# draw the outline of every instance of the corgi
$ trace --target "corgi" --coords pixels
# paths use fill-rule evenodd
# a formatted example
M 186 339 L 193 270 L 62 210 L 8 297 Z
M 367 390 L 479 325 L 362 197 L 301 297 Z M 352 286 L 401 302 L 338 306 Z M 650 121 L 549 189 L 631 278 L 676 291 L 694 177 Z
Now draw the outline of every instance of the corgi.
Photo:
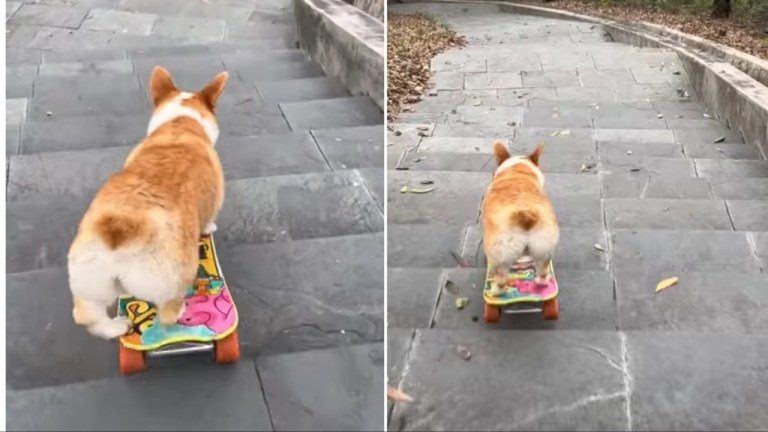
M 511 156 L 504 144 L 496 142 L 494 151 L 497 168 L 483 200 L 482 217 L 484 233 L 483 244 L 490 271 L 495 275 L 490 294 L 498 296 L 504 293 L 507 283 L 507 275 L 512 266 L 517 262 L 528 260 L 532 261 L 536 274 L 536 284 L 546 285 L 551 277 L 550 268 L 559 240 L 559 228 L 555 211 L 544 190 L 545 178 L 539 166 L 539 160 L 544 147 L 540 143 L 533 152 L 526 156 Z
M 201 234 L 210 234 L 216 230 L 215 222 L 224 202 L 225 190 L 223 170 L 215 146 L 219 133 L 215 112 L 217 100 L 222 93 L 228 78 L 228 72 L 221 72 L 204 88 L 195 94 L 178 90 L 168 70 L 158 66 L 153 69 L 149 85 L 153 110 L 146 136 L 128 155 L 121 170 L 109 178 L 97 193 L 83 217 L 68 253 L 69 284 L 73 300 L 73 316 L 75 323 L 86 328 L 92 335 L 110 340 L 128 333 L 131 323 L 124 317 L 109 318 L 108 309 L 122 293 L 153 302 L 158 308 L 158 319 L 162 325 L 172 325 L 183 314 L 185 290 L 193 284 L 198 269 L 198 244 Z

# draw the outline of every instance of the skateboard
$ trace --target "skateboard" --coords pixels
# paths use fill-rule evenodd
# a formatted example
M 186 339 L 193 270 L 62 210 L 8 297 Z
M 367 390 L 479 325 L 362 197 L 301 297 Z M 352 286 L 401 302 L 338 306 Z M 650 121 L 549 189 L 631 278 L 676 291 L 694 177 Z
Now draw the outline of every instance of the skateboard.
M 240 355 L 239 342 L 237 333 L 238 319 L 237 311 L 220 268 L 212 235 L 204 235 L 199 242 L 199 263 L 197 277 L 193 286 L 189 287 L 185 295 L 185 309 L 179 320 L 174 325 L 166 326 L 156 321 L 157 309 L 155 305 L 143 300 L 130 296 L 121 296 L 118 300 L 117 312 L 119 316 L 128 318 L 132 325 L 128 333 L 119 338 L 119 365 L 122 374 L 130 374 L 143 371 L 146 367 L 146 356 L 150 357 L 213 351 L 217 363 L 227 363 L 238 362 Z
M 532 262 L 528 260 L 524 260 L 517 263 L 508 274 L 507 286 L 502 294 L 497 296 L 492 295 L 491 292 L 494 276 L 490 268 L 488 269 L 483 292 L 484 304 L 484 320 L 489 323 L 496 322 L 500 319 L 502 311 L 511 313 L 520 312 L 542 311 L 545 320 L 555 320 L 559 319 L 558 284 L 554 272 L 553 264 L 550 264 L 550 272 L 552 276 L 548 285 L 544 286 L 538 286 L 535 281 L 535 272 Z M 512 308 L 531 304 L 540 304 L 542 309 L 521 309 L 516 310 Z

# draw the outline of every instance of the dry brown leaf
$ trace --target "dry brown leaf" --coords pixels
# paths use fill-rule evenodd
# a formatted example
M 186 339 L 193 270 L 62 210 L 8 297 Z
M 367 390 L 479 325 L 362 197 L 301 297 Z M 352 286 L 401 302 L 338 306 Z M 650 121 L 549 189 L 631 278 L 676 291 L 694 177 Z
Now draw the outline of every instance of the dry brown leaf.
M 387 396 L 388 398 L 398 402 L 413 402 L 413 400 L 410 396 L 403 392 L 391 386 L 387 386 Z
M 471 352 L 469 348 L 465 345 L 461 344 L 457 344 L 456 351 L 459 356 L 463 359 L 467 361 L 471 360 Z
M 655 292 L 658 292 L 663 290 L 674 285 L 679 281 L 679 277 L 671 277 L 661 281 L 657 284 Z

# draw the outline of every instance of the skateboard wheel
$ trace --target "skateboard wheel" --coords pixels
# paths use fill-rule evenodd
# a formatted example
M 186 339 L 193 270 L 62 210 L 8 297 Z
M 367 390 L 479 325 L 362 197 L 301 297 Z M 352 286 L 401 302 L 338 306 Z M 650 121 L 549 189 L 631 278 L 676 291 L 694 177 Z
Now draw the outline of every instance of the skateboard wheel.
M 491 323 L 499 321 L 500 317 L 501 310 L 499 306 L 491 305 L 486 303 L 484 306 L 484 319 L 486 323 Z
M 146 370 L 146 365 L 145 355 L 143 352 L 130 349 L 119 343 L 119 356 L 120 372 L 125 375 L 137 373 Z
M 221 340 L 215 342 L 215 355 L 217 363 L 230 363 L 237 362 L 240 357 L 240 349 L 239 344 L 238 333 L 236 330 L 228 336 Z
M 543 307 L 544 320 L 557 320 L 559 317 L 559 303 L 556 297 L 555 298 L 545 301 Z

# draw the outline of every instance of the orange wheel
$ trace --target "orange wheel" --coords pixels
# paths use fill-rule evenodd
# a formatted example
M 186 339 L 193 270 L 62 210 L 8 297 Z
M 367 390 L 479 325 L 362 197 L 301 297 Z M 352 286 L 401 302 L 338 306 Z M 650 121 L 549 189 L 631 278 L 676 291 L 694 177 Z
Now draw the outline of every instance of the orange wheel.
M 555 298 L 545 301 L 543 307 L 544 320 L 557 320 L 559 317 L 559 303 L 556 297 Z
M 484 318 L 485 322 L 490 323 L 497 322 L 500 318 L 501 310 L 499 306 L 491 305 L 486 303 L 484 306 Z
M 215 342 L 215 355 L 217 363 L 230 363 L 237 362 L 240 357 L 240 349 L 239 345 L 238 332 L 236 330 L 224 339 Z
M 119 347 L 119 356 L 120 372 L 125 375 L 137 373 L 146 370 L 146 365 L 145 356 L 144 352 L 133 350 L 126 347 L 118 341 Z

